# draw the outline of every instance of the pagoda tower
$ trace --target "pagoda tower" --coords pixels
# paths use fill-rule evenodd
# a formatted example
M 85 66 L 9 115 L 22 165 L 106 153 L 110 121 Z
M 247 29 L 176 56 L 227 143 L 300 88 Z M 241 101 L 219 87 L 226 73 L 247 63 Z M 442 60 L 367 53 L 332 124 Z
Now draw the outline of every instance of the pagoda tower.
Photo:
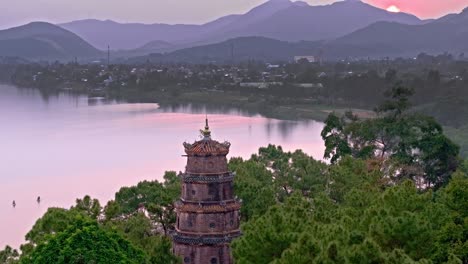
M 184 143 L 185 151 L 187 158 L 186 172 L 180 175 L 182 182 L 182 190 L 180 200 L 175 203 L 177 218 L 176 226 L 173 235 L 173 252 L 182 258 L 183 263 L 202 264 L 228 264 L 233 263 L 230 247 L 230 243 L 233 238 L 240 236 L 240 219 L 239 215 L 240 203 L 234 196 L 233 189 L 233 179 L 235 174 L 228 171 L 227 159 L 226 157 L 229 152 L 230 142 L 221 143 L 211 139 L 211 133 L 206 118 L 206 126 L 201 132 L 203 138 L 191 144 Z

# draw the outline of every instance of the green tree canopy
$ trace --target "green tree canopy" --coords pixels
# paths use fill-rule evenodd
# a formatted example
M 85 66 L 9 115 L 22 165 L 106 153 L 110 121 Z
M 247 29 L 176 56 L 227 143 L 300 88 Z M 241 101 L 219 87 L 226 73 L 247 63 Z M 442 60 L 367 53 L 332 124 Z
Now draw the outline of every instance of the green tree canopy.
M 356 158 L 374 159 L 380 162 L 383 170 L 387 172 L 385 176 L 396 182 L 408 179 L 418 182 L 421 188 L 433 187 L 438 188 L 447 184 L 452 174 L 457 168 L 459 164 L 459 147 L 444 135 L 442 127 L 433 118 L 408 111 L 410 107 L 409 98 L 413 93 L 411 89 L 404 87 L 399 83 L 386 93 L 387 99 L 383 104 L 376 108 L 376 118 L 361 119 L 349 112 L 340 118 L 332 112 L 327 119 L 322 134 L 326 148 L 324 157 L 330 159 L 333 164 L 345 156 L 350 155 Z
M 133 246 L 126 240 L 116 233 L 107 231 L 100 227 L 97 222 L 81 218 L 77 218 L 72 225 L 64 231 L 51 236 L 47 241 L 39 244 L 31 254 L 31 263 L 39 264 L 60 263 L 68 264 L 79 263 L 132 263 L 139 264 L 145 262 L 145 257 L 143 252 Z
M 20 256 L 18 251 L 17 250 L 10 247 L 11 246 L 7 246 L 2 250 L 0 250 L 0 264 L 13 264 L 18 263 L 19 256 Z
M 115 195 L 115 201 L 110 201 L 106 207 L 104 213 L 108 220 L 113 217 L 131 215 L 138 211 L 140 208 L 146 210 L 149 214 L 150 218 L 160 225 L 166 235 L 170 229 L 173 229 L 176 217 L 173 204 L 180 195 L 180 182 L 175 171 L 165 172 L 163 184 L 157 181 L 144 181 L 139 183 L 135 186 L 129 187 L 122 187 Z

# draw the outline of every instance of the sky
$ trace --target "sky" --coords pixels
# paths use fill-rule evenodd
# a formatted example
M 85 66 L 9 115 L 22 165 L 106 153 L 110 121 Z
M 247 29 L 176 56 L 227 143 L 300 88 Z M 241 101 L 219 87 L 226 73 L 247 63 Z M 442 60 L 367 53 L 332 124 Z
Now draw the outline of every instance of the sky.
M 7 28 L 27 23 L 33 21 L 43 21 L 58 23 L 88 18 L 109 19 L 121 22 L 171 23 L 201 24 L 229 14 L 244 13 L 267 0 L 0 0 L 0 9 L 2 14 L 0 18 L 0 28 Z M 401 11 L 411 13 L 421 18 L 437 18 L 449 13 L 459 12 L 468 5 L 468 0 L 363 0 L 366 2 L 384 9 L 392 5 L 397 6 Z M 329 4 L 337 0 L 303 0 L 312 5 Z

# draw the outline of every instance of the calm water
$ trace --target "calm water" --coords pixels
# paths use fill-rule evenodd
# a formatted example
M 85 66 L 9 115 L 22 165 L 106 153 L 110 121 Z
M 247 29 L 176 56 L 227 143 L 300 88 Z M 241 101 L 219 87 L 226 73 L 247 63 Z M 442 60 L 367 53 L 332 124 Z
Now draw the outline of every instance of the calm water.
M 319 134 L 323 124 L 316 122 L 302 122 L 282 121 L 256 116 L 249 116 L 237 111 L 221 111 L 187 107 L 159 108 L 157 104 L 128 104 L 106 103 L 82 97 L 63 95 L 52 97 L 46 97 L 34 90 L 20 89 L 5 85 L 0 85 L 0 249 L 7 244 L 17 247 L 23 242 L 24 236 L 38 218 L 51 206 L 68 207 L 74 203 L 75 199 L 88 194 L 100 200 L 103 205 L 123 186 L 133 185 L 143 180 L 160 180 L 165 170 L 183 170 L 185 164 L 182 142 L 198 140 L 198 131 L 204 124 L 205 112 L 208 112 L 213 138 L 219 140 L 229 140 L 232 144 L 230 156 L 240 156 L 247 158 L 259 148 L 270 143 L 282 145 L 287 151 L 301 148 L 318 159 L 322 158 L 324 146 Z M 36 203 L 37 195 L 42 197 L 41 205 Z M 16 208 L 12 207 L 12 200 L 16 201 Z

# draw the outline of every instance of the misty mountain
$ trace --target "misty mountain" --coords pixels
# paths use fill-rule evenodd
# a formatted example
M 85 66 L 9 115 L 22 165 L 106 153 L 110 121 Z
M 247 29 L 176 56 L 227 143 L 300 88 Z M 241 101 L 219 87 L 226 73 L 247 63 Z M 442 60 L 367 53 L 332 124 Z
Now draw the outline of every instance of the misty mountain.
M 163 41 L 176 44 L 180 47 L 187 47 L 189 43 L 201 40 L 204 40 L 203 36 L 216 32 L 228 27 L 241 27 L 265 18 L 284 8 L 290 7 L 291 3 L 289 0 L 270 0 L 270 1 L 253 9 L 244 15 L 229 15 L 201 25 L 192 25 L 178 24 L 174 25 L 159 23 L 152 24 L 132 23 L 120 23 L 109 20 L 104 21 L 91 19 L 75 21 L 62 24 L 60 26 L 77 34 L 84 38 L 88 42 L 102 50 L 107 49 L 109 44 L 113 50 L 128 50 L 137 49 L 153 41 Z
M 59 25 L 63 28 L 72 31 L 94 46 L 102 50 L 107 50 L 108 44 L 114 50 L 128 50 L 140 48 L 150 42 L 158 40 L 174 43 L 182 40 L 186 38 L 193 38 L 200 34 L 200 26 L 196 25 L 174 25 L 162 24 L 120 23 L 109 20 L 102 21 L 98 20 L 89 19 L 77 21 Z
M 29 24 L 5 30 L 0 30 L 0 56 L 21 57 L 27 59 L 44 59 L 48 60 L 57 59 L 72 59 L 76 57 L 83 58 L 89 58 L 98 56 L 102 53 L 95 48 L 76 35 L 55 25 L 43 22 L 34 22 Z
M 468 52 L 468 8 L 461 13 L 450 15 L 423 25 L 407 25 L 398 23 L 380 22 L 371 25 L 340 38 L 327 44 L 325 48 L 330 56 L 342 56 L 346 53 L 356 57 L 413 56 L 421 52 L 436 54 L 446 52 L 456 54 Z
M 462 13 L 451 15 L 420 25 L 410 25 L 393 22 L 378 22 L 340 38 L 329 41 L 311 41 L 289 42 L 263 37 L 240 37 L 217 43 L 178 50 L 165 54 L 153 54 L 149 56 L 140 57 L 131 61 L 144 61 L 148 60 L 156 62 L 181 62 L 204 63 L 211 62 L 222 63 L 231 61 L 260 60 L 269 62 L 276 61 L 291 61 L 294 56 L 303 55 L 321 56 L 326 60 L 335 60 L 349 58 L 359 58 L 406 57 L 413 57 L 422 52 L 437 54 L 447 52 L 457 55 L 461 53 L 468 53 L 468 7 Z
M 183 48 L 219 42 L 229 39 L 242 36 L 261 36 L 288 41 L 333 39 L 345 35 L 379 21 L 387 21 L 408 24 L 422 24 L 423 22 L 415 16 L 403 13 L 391 13 L 356 0 L 349 0 L 323 6 L 310 6 L 304 2 L 292 2 L 288 0 L 270 0 L 241 15 L 229 15 L 202 25 L 176 25 L 162 24 L 118 23 L 113 21 L 87 20 L 76 21 L 60 25 L 60 26 L 77 34 L 93 45 L 101 49 L 106 49 L 109 44 L 113 50 L 126 49 L 135 49 L 155 40 L 164 41 L 175 44 L 178 48 Z
M 155 40 L 148 43 L 136 49 L 112 51 L 111 53 L 111 57 L 120 61 L 123 59 L 132 57 L 143 56 L 150 54 L 157 53 L 165 53 L 177 50 L 182 47 L 168 42 L 159 40 Z
M 156 40 L 148 43 L 137 49 L 138 50 L 146 51 L 150 51 L 153 53 L 155 53 L 155 51 L 165 51 L 174 48 L 174 44 L 164 41 L 160 40 Z
M 236 62 L 249 60 L 266 61 L 270 62 L 275 61 L 290 61 L 295 55 L 306 55 L 315 54 L 320 44 L 319 42 L 309 42 L 305 41 L 297 42 L 288 42 L 262 37 L 241 37 L 217 43 L 178 50 L 167 54 L 152 54 L 148 56 L 144 56 L 130 59 L 129 63 L 150 61 L 155 63 L 168 62 L 208 63 L 222 63 L 236 61 Z
M 330 5 L 320 6 L 310 6 L 305 3 L 299 2 L 292 3 L 286 0 L 275 0 L 266 3 L 276 2 L 289 3 L 289 7 L 283 8 L 269 16 L 251 23 L 246 24 L 242 26 L 236 25 L 226 27 L 207 38 L 217 40 L 241 36 L 261 36 L 288 41 L 296 41 L 305 40 L 312 41 L 332 39 L 345 35 L 379 21 L 397 22 L 407 24 L 422 24 L 423 22 L 415 16 L 403 13 L 392 13 L 386 11 L 356 0 L 350 0 L 334 3 Z

